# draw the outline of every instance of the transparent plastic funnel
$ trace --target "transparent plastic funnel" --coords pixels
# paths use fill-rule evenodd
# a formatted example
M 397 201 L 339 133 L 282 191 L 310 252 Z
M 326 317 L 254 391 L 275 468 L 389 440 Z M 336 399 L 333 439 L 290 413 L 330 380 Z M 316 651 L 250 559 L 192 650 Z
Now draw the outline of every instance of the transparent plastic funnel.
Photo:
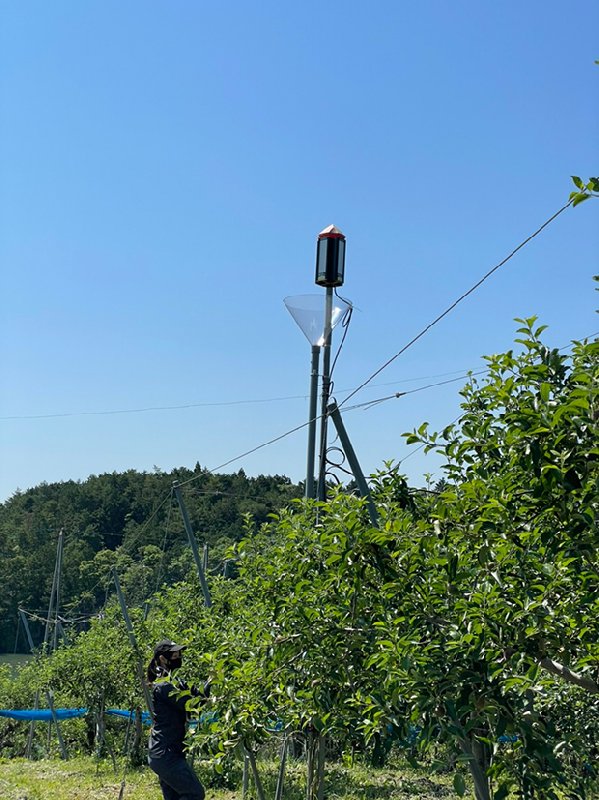
M 325 306 L 323 294 L 310 294 L 306 295 L 289 296 L 284 299 L 284 304 L 312 346 L 322 347 L 324 343 Z M 350 309 L 352 305 L 335 296 L 333 300 L 332 319 L 332 329 L 343 319 L 345 315 Z

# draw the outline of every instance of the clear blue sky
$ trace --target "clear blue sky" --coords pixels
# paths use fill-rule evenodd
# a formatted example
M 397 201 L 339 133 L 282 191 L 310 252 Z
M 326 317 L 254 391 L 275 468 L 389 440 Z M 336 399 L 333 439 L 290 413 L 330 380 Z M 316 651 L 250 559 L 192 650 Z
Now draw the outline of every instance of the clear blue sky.
M 125 469 L 201 465 L 212 468 L 307 419 L 309 346 L 282 305 L 284 296 L 321 291 L 313 284 L 315 236 L 332 222 L 348 235 L 346 281 L 342 291 L 357 307 L 335 374 L 337 394 L 356 386 L 564 203 L 571 188 L 569 176 L 598 174 L 599 7 L 595 0 L 566 4 L 552 0 L 450 3 L 445 0 L 358 2 L 141 2 L 40 0 L 0 5 L 0 358 L 0 500 L 36 484 Z M 481 368 L 480 355 L 509 348 L 514 333 L 513 317 L 536 314 L 549 325 L 548 342 L 559 346 L 599 330 L 591 275 L 597 271 L 599 202 L 570 209 L 354 399 L 359 402 L 428 383 L 431 376 Z M 346 425 L 366 472 L 409 453 L 400 435 L 425 420 L 440 427 L 458 414 L 458 382 L 346 415 Z M 305 477 L 305 430 L 233 464 L 227 469 Z M 269 402 L 107 415 L 81 413 L 242 400 Z M 419 453 L 404 464 L 415 484 L 437 466 Z M 74 415 L 39 419 L 6 418 L 69 413 Z

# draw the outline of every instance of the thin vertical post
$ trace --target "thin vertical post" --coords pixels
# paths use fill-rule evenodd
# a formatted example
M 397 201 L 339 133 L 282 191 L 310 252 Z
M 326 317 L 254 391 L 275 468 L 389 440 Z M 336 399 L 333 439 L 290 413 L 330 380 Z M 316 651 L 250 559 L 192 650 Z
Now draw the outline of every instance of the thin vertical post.
M 317 800 L 324 800 L 324 779 L 325 769 L 326 747 L 326 738 L 321 732 L 318 736 L 317 774 L 317 789 L 316 794 Z
M 308 446 L 307 455 L 307 464 L 305 490 L 304 494 L 306 498 L 315 498 L 315 481 L 314 477 L 315 455 L 316 433 L 317 410 L 318 373 L 320 354 L 320 347 L 317 345 L 312 345 L 311 350 L 311 365 L 310 388 L 309 412 Z
M 179 484 L 175 481 L 173 484 L 173 490 L 180 508 L 184 524 L 193 555 L 200 583 L 204 597 L 205 605 L 210 608 L 212 604 L 211 598 L 204 571 L 196 539 L 194 534 L 186 507 L 182 497 Z
M 282 800 L 283 796 L 284 781 L 287 755 L 287 736 L 284 735 L 280 753 L 280 759 L 276 786 L 274 800 Z
M 378 514 L 370 493 L 367 483 L 352 445 L 343 423 L 340 411 L 336 403 L 334 402 L 328 406 L 328 412 L 334 424 L 342 446 L 359 489 L 360 495 L 366 499 L 370 518 L 373 527 L 378 527 Z
M 53 651 L 57 650 L 59 627 L 59 618 L 61 582 L 62 561 L 64 541 L 63 530 L 59 533 L 57 553 L 57 575 L 56 586 L 55 607 L 54 611 L 55 617 L 53 641 Z
M 121 588 L 116 568 L 113 565 L 112 570 L 113 578 L 119 603 L 126 627 L 130 643 L 136 657 L 136 670 L 148 710 L 153 719 L 154 713 L 152 700 L 149 688 L 144 677 L 142 661 L 129 614 Z
M 307 775 L 306 790 L 306 800 L 313 800 L 314 761 L 314 739 L 312 731 L 308 730 L 306 734 L 306 752 L 307 756 L 306 771 Z
M 333 287 L 326 286 L 323 355 L 323 364 L 321 408 L 320 446 L 318 488 L 318 500 L 326 501 L 326 460 L 327 438 L 327 410 L 330 393 L 330 370 L 332 327 Z
M 244 748 L 243 753 L 243 762 L 242 785 L 242 800 L 246 800 L 248 790 L 249 786 L 249 760 Z
M 26 617 L 23 609 L 19 608 L 18 610 L 21 621 L 25 632 L 31 654 L 35 649 Z M 26 757 L 31 758 L 32 747 L 35 728 L 35 720 L 31 720 L 30 724 L 26 749 Z M 34 709 L 37 710 L 39 706 L 39 690 L 35 690 Z
M 123 752 L 122 750 L 123 755 L 127 755 L 128 750 L 128 746 L 130 734 L 134 713 L 134 708 L 131 708 L 129 714 L 127 723 L 125 739 L 123 747 Z
M 48 609 L 48 613 L 46 621 L 43 644 L 45 653 L 46 647 L 50 639 L 50 628 L 52 616 L 54 608 L 54 600 L 58 578 L 61 546 L 63 533 L 63 530 L 61 529 L 58 536 L 53 579 Z
M 207 542 L 203 547 L 203 566 L 204 574 L 206 574 L 208 570 L 209 548 Z
M 68 760 L 68 753 L 63 739 L 61 733 L 59 722 L 54 708 L 52 695 L 49 690 L 45 690 L 46 699 L 57 731 L 57 735 L 62 756 L 64 760 Z M 35 649 L 27 619 L 23 610 L 19 608 L 19 611 L 30 649 L 33 655 Z M 30 758 L 33 738 L 34 726 L 34 720 L 32 720 L 30 726 L 27 748 L 27 757 Z M 39 692 L 36 692 L 35 707 L 37 709 L 39 705 Z

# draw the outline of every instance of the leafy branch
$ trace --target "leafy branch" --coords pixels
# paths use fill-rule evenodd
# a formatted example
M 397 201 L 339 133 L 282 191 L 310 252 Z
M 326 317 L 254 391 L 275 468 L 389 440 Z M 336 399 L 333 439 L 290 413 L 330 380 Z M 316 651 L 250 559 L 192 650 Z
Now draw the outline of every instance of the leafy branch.
M 599 178 L 595 177 L 589 178 L 586 184 L 579 176 L 571 176 L 573 182 L 576 187 L 576 190 L 571 192 L 569 196 L 572 206 L 575 206 L 592 197 L 599 197 Z

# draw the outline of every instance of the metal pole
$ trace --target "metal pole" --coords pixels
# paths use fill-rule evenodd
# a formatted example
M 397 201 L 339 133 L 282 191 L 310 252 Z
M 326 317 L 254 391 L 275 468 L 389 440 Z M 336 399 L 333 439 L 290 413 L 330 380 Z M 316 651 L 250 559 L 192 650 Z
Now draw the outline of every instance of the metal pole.
M 45 690 L 46 699 L 54 722 L 56 726 L 57 734 L 62 756 L 64 760 L 68 760 L 68 753 L 64 741 L 62 737 L 58 719 L 55 712 L 52 695 L 49 690 Z M 23 610 L 19 608 L 19 613 L 24 627 L 31 652 L 34 653 L 35 650 L 31 634 L 26 616 Z M 30 757 L 34 730 L 34 720 L 31 720 L 27 746 L 27 757 Z M 39 705 L 39 692 L 36 691 L 35 706 L 36 711 Z
M 60 748 L 63 760 L 68 760 L 68 754 L 62 735 L 58 718 L 56 714 L 53 702 L 53 694 L 48 690 L 45 691 L 46 697 L 52 716 L 55 725 Z
M 314 476 L 317 411 L 318 372 L 320 353 L 320 347 L 317 345 L 312 345 L 311 352 L 311 368 L 310 389 L 309 412 L 308 448 L 307 457 L 307 465 L 305 489 L 305 498 L 315 498 L 315 483 Z
M 318 738 L 317 767 L 317 790 L 316 792 L 317 800 L 324 800 L 324 777 L 326 753 L 326 741 L 325 736 L 321 733 L 319 733 Z
M 260 777 L 258 772 L 256 760 L 254 752 L 250 749 L 246 749 L 247 756 L 249 760 L 250 767 L 253 775 L 256 792 L 258 796 L 258 800 L 265 800 L 265 796 L 264 791 Z
M 58 641 L 58 621 L 60 597 L 61 570 L 63 539 L 63 530 L 61 529 L 58 538 L 55 571 L 56 578 L 53 614 L 54 615 L 51 652 L 56 652 Z M 47 697 L 51 711 L 53 720 L 57 726 L 57 736 L 64 760 L 68 758 L 55 713 L 49 698 L 48 692 L 45 693 Z M 52 722 L 48 723 L 48 751 L 50 750 L 52 730 Z M 51 614 L 49 609 L 48 618 L 48 624 L 46 628 L 49 631 L 50 618 Z M 49 640 L 44 643 L 46 649 L 48 649 Z
M 249 760 L 245 754 L 243 760 L 242 786 L 242 796 L 243 800 L 246 800 L 248 790 L 249 782 L 249 770 L 248 772 L 249 764 Z
M 321 405 L 321 420 L 318 489 L 318 500 L 326 501 L 326 460 L 327 438 L 327 409 L 330 393 L 330 370 L 332 326 L 333 287 L 326 287 L 324 331 L 322 388 Z
M 31 653 L 34 653 L 34 646 L 27 620 L 23 609 L 19 608 L 18 611 L 24 629 Z M 30 758 L 31 756 L 33 740 L 35 728 L 35 720 L 31 720 L 30 724 L 26 749 L 26 757 Z M 34 709 L 37 710 L 39 706 L 39 690 L 36 690 L 34 702 Z
M 57 578 L 56 585 L 55 608 L 54 607 L 55 619 L 53 641 L 52 651 L 56 651 L 58 643 L 59 609 L 60 600 L 61 582 L 62 560 L 64 543 L 63 530 L 61 530 L 59 534 L 57 560 Z
M 332 402 L 327 409 L 335 427 L 344 452 L 346 456 L 362 497 L 366 498 L 370 517 L 373 527 L 378 527 L 378 514 L 375 506 L 372 500 L 370 492 L 351 442 L 344 426 L 339 409 L 336 403 Z
M 153 719 L 154 713 L 152 699 L 150 691 L 144 677 L 142 661 L 130 618 L 121 587 L 116 569 L 113 565 L 112 570 L 112 574 L 120 607 L 126 626 L 130 643 L 136 657 L 136 670 L 148 710 Z
M 49 603 L 48 612 L 45 628 L 43 644 L 43 650 L 45 651 L 50 638 L 50 627 L 52 615 L 54 607 L 54 599 L 56 591 L 56 587 L 58 578 L 60 554 L 63 531 L 61 529 L 58 536 L 54 572 Z
M 274 800 L 282 800 L 283 796 L 284 781 L 287 756 L 287 736 L 285 733 L 280 752 L 280 757 L 276 788 L 275 791 Z
M 173 489 L 181 511 L 188 538 L 192 551 L 196 567 L 206 606 L 211 607 L 211 598 L 205 576 L 204 570 L 197 543 L 191 525 L 185 504 L 184 503 L 178 483 L 174 481 Z

